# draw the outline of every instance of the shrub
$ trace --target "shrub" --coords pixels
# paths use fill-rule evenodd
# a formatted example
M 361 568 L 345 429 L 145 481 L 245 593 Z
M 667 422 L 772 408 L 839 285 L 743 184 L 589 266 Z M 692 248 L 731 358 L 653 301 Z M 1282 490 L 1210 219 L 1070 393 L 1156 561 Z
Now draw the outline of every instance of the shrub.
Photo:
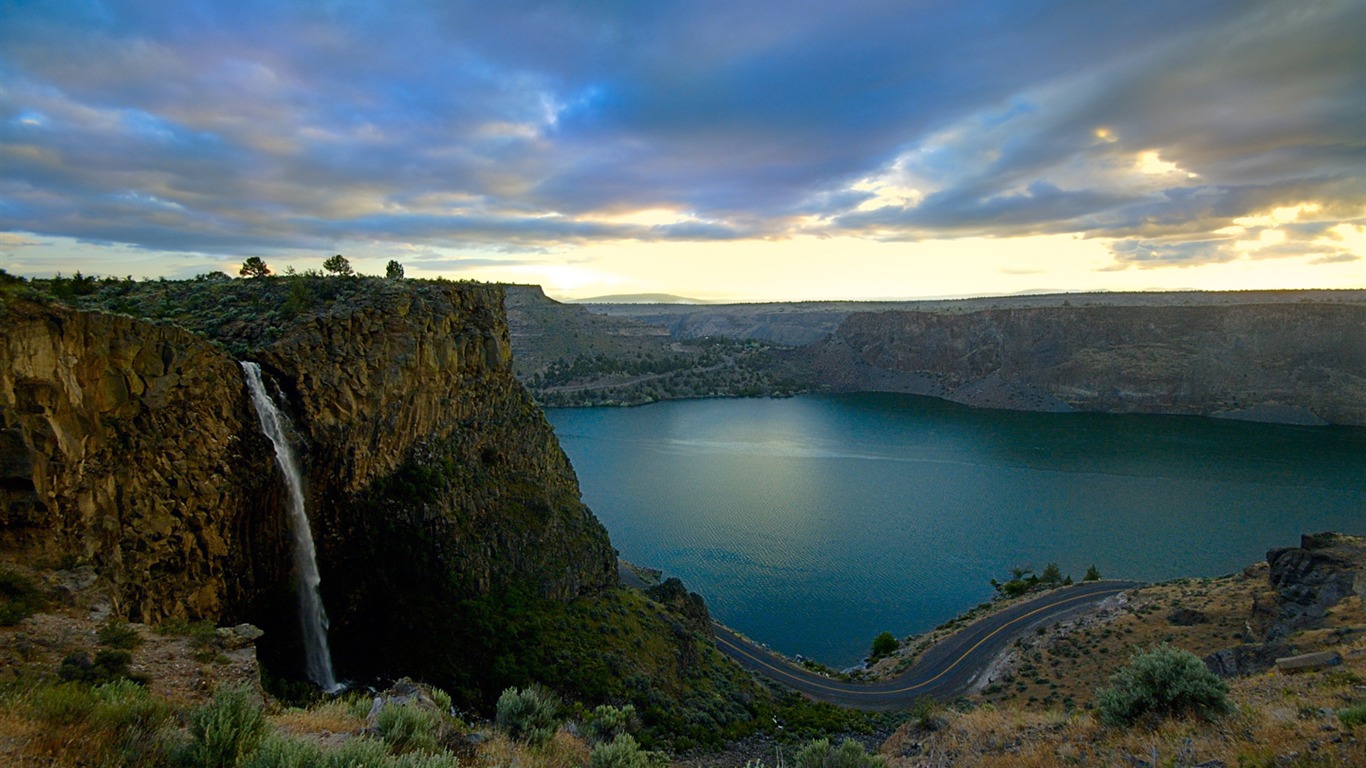
M 440 725 L 440 717 L 438 713 L 424 708 L 415 702 L 410 701 L 402 704 L 388 704 L 381 709 L 377 718 L 377 730 L 382 740 L 396 753 L 404 753 L 421 750 L 426 751 L 434 750 L 437 745 L 437 732 Z
M 1046 584 L 1054 584 L 1059 583 L 1063 580 L 1059 565 L 1055 562 L 1049 562 L 1039 577 L 1039 581 Z
M 610 742 L 601 743 L 594 747 L 590 755 L 590 768 L 648 768 L 667 765 L 667 757 L 661 753 L 641 750 L 633 737 L 628 734 L 619 734 Z
M 925 730 L 937 730 L 936 716 L 937 704 L 933 697 L 925 694 L 917 698 L 908 712 L 910 721 L 914 722 L 921 728 Z
M 809 744 L 796 753 L 793 763 L 796 768 L 885 768 L 886 762 L 881 756 L 868 755 L 862 745 L 855 741 L 846 739 L 838 750 L 832 747 L 828 739 L 820 739 Z
M 33 581 L 7 568 L 0 568 L 0 626 L 13 626 L 42 609 L 45 603 L 41 590 Z
M 263 739 L 256 751 L 240 765 L 244 768 L 321 768 L 327 764 L 320 747 L 311 741 L 295 739 L 279 734 L 271 734 Z
M 216 639 L 216 629 L 213 623 L 208 621 L 191 621 L 181 618 L 175 618 L 153 627 L 153 631 L 163 636 L 180 637 L 186 637 L 190 639 L 192 645 L 199 647 L 205 647 L 213 643 Z
M 1360 704 L 1347 708 L 1338 710 L 1337 714 L 1341 723 L 1346 727 L 1353 728 L 1366 724 L 1366 704 Z
M 121 680 L 94 688 L 97 705 L 91 716 L 91 722 L 101 731 L 112 735 L 120 764 L 126 766 L 159 764 L 160 746 L 156 737 L 171 716 L 171 709 L 167 703 L 151 696 L 144 687 L 129 680 Z
M 496 724 L 512 738 L 536 746 L 543 745 L 551 739 L 562 721 L 559 703 L 553 693 L 541 687 L 532 685 L 520 690 L 514 687 L 504 690 L 496 704 Z
M 888 655 L 894 652 L 900 648 L 900 643 L 891 632 L 884 631 L 875 637 L 872 643 L 871 652 L 872 659 L 877 659 Z
M 92 661 L 87 653 L 79 652 L 70 654 L 63 659 L 58 670 L 59 677 L 66 681 L 96 684 L 111 682 L 129 677 L 129 667 L 132 657 L 130 651 L 118 649 L 100 649 Z
M 378 768 L 389 765 L 390 757 L 383 742 L 370 738 L 360 737 L 347 740 L 338 748 L 326 754 L 322 765 L 326 768 Z
M 632 733 L 636 727 L 636 709 L 631 703 L 619 708 L 608 705 L 601 705 L 596 708 L 585 724 L 585 735 L 594 743 L 612 742 L 617 736 Z
M 1084 581 L 1096 581 L 1101 579 L 1101 575 L 1096 566 L 1093 563 L 1088 569 L 1084 577 Z
M 126 650 L 132 650 L 138 647 L 143 641 L 141 635 L 126 622 L 111 618 L 98 630 L 98 637 L 101 644 L 117 649 Z
M 257 749 L 265 733 L 267 724 L 259 706 L 246 686 L 229 686 L 216 690 L 213 700 L 191 712 L 189 732 L 192 740 L 187 753 L 188 763 L 207 768 L 228 768 L 236 765 Z
M 433 701 L 443 714 L 452 714 L 452 709 L 453 703 L 450 694 L 440 688 L 435 687 L 431 687 L 429 692 Z
M 90 688 L 73 683 L 64 683 L 36 689 L 29 700 L 29 706 L 34 718 L 50 725 L 69 725 L 82 722 L 89 718 L 99 702 Z
M 1231 706 L 1227 700 L 1228 685 L 1207 668 L 1200 659 L 1190 652 L 1164 645 L 1133 656 L 1128 664 L 1110 677 L 1111 687 L 1098 691 L 1096 707 L 1100 720 L 1107 725 L 1129 725 L 1141 719 L 1157 720 L 1166 717 L 1193 714 L 1208 719 L 1230 712 Z
M 456 756 L 447 752 L 438 753 L 411 753 L 394 758 L 388 765 L 394 768 L 460 768 L 460 762 Z

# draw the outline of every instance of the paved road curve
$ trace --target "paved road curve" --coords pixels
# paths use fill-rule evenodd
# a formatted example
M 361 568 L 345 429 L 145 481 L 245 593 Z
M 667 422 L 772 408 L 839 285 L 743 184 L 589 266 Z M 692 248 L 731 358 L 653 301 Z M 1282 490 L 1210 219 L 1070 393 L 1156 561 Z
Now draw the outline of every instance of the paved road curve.
M 798 667 L 742 638 L 720 624 L 713 623 L 718 648 L 746 668 L 759 673 L 817 700 L 867 710 L 889 710 L 909 707 L 917 698 L 926 695 L 943 700 L 953 698 L 966 692 L 976 677 L 1017 637 L 1033 627 L 1054 622 L 1093 607 L 1108 597 L 1139 586 L 1136 582 L 1100 581 L 1084 583 L 1059 589 L 1040 597 L 1017 604 L 972 624 L 927 650 L 910 670 L 892 679 L 875 683 L 848 683 L 830 679 Z

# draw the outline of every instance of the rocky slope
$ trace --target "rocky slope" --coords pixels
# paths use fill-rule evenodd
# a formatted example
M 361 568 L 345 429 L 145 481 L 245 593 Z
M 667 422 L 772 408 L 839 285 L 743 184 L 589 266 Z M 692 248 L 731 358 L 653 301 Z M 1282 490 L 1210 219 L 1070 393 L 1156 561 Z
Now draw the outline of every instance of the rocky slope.
M 445 623 L 459 601 L 512 590 L 535 598 L 566 599 L 616 584 L 615 557 L 604 530 L 579 499 L 576 479 L 548 424 L 513 376 L 501 291 L 494 286 L 354 281 L 346 295 L 333 295 L 335 282 L 186 284 L 194 303 L 168 295 L 139 300 L 150 306 L 273 307 L 236 313 L 233 323 L 186 310 L 174 319 L 259 361 L 286 398 L 299 437 L 336 648 L 359 674 L 384 674 L 410 661 L 415 638 L 434 637 L 423 622 Z M 280 663 L 294 653 L 289 640 L 296 633 L 280 484 L 269 444 L 260 436 L 237 360 L 220 346 L 172 325 L 37 303 L 10 295 L 0 324 L 0 554 L 19 563 L 91 562 L 125 617 L 152 623 L 168 616 L 251 621 L 268 630 L 262 657 Z M 280 305 L 270 302 L 287 287 L 295 307 L 268 333 L 240 331 Z M 179 290 L 148 283 L 143 291 Z
M 797 363 L 811 382 L 836 391 L 897 391 L 936 396 L 976 406 L 1051 411 L 1074 410 L 1212 415 L 1303 423 L 1366 424 L 1366 306 L 1330 303 L 1281 303 L 1265 305 L 1108 307 L 1057 307 L 990 310 L 959 314 L 920 312 L 857 313 L 848 317 L 830 337 L 797 353 Z

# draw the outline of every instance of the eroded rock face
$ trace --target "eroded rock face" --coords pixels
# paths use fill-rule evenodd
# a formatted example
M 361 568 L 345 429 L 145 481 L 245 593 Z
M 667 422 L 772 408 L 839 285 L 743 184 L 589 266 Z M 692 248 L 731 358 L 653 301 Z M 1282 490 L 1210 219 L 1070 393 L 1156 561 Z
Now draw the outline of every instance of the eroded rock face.
M 1073 410 L 1208 415 L 1302 423 L 1366 424 L 1366 312 L 1366 306 L 1308 303 L 1265 305 L 1117 307 L 1064 307 L 991 310 L 959 314 L 902 311 L 851 314 L 833 335 L 805 351 L 805 361 L 815 381 L 838 391 L 897 391 L 934 396 L 978 406 L 1047 411 Z
M 1268 639 L 1276 639 L 1299 629 L 1315 625 L 1323 619 L 1326 611 L 1346 596 L 1366 591 L 1366 539 L 1335 533 L 1319 533 L 1302 535 L 1301 547 L 1277 548 L 1267 552 L 1270 582 L 1278 592 L 1280 615 L 1268 634 Z
M 487 285 L 376 282 L 298 316 L 275 341 L 250 353 L 284 394 L 298 436 L 327 607 L 336 634 L 364 634 L 379 621 L 394 620 L 393 638 L 422 633 L 422 616 L 451 611 L 461 599 L 508 591 L 561 600 L 616 584 L 615 556 L 605 531 L 580 500 L 576 477 L 543 416 L 513 377 L 501 290 Z M 264 628 L 263 657 L 282 658 L 278 636 L 294 630 L 281 615 L 292 610 L 283 490 L 270 443 L 260 434 L 237 359 L 185 330 L 124 317 L 11 301 L 0 312 L 0 547 L 6 555 L 47 561 L 88 560 L 109 586 L 118 614 L 153 623 L 170 616 L 251 622 Z M 394 600 L 398 586 L 420 590 L 417 603 Z M 370 639 L 350 646 L 384 654 L 386 643 Z M 410 613 L 396 617 L 386 611 L 397 605 Z
M 1267 669 L 1279 658 L 1295 654 L 1295 637 L 1297 632 L 1323 626 L 1328 610 L 1350 595 L 1366 599 L 1366 537 L 1330 532 L 1302 535 L 1300 546 L 1274 549 L 1267 553 L 1267 578 L 1275 593 L 1271 601 L 1254 600 L 1248 616 L 1248 630 L 1258 636 L 1259 641 L 1219 651 L 1205 658 L 1206 664 L 1216 673 L 1227 676 L 1252 674 Z M 1244 573 L 1256 573 L 1257 569 L 1250 569 Z
M 33 304 L 10 303 L 0 322 L 0 515 L 4 549 L 35 560 L 89 562 L 108 586 L 117 612 L 134 621 L 155 622 L 168 617 L 218 617 L 230 601 L 243 599 L 256 582 L 272 576 L 268 557 L 256 558 L 258 548 L 272 549 L 269 460 L 248 426 L 250 416 L 236 362 L 208 343 L 178 328 Z

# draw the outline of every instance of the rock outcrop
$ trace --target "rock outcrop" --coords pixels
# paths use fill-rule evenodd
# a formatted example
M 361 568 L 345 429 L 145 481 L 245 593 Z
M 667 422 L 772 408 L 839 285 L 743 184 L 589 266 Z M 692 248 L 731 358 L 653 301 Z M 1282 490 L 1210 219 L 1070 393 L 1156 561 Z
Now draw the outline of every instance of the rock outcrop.
M 118 613 L 134 621 L 155 622 L 170 617 L 217 617 L 233 602 L 247 601 L 259 583 L 283 575 L 283 566 L 264 566 L 279 552 L 273 515 L 270 454 L 255 431 L 236 362 L 209 343 L 176 327 L 23 302 L 10 302 L 0 318 L 0 538 L 6 553 L 33 561 L 89 563 L 106 583 Z
M 119 615 L 149 623 L 173 616 L 254 623 L 267 631 L 260 645 L 264 662 L 285 662 L 296 627 L 280 478 L 251 406 L 238 360 L 211 341 L 230 328 L 234 350 L 245 338 L 262 340 L 245 354 L 260 363 L 282 395 L 297 431 L 326 598 L 340 654 L 384 657 L 400 675 L 405 656 L 385 643 L 428 641 L 423 620 L 453 614 L 460 600 L 509 591 L 563 600 L 616 584 L 615 556 L 605 531 L 579 499 L 577 481 L 546 420 L 513 376 L 501 289 L 484 285 L 358 280 L 340 294 L 327 282 L 312 294 L 334 297 L 294 310 L 287 326 L 258 334 L 243 331 L 251 316 L 226 322 L 197 307 L 249 306 L 282 291 L 280 284 L 227 281 L 192 286 L 195 310 L 174 318 L 209 338 L 166 324 L 15 299 L 0 306 L 0 555 L 37 562 L 89 561 L 106 582 Z M 290 299 L 306 305 L 310 278 L 299 278 Z M 409 596 L 427 610 L 395 614 Z
M 1269 669 L 1278 659 L 1296 654 L 1293 639 L 1296 633 L 1321 627 L 1330 609 L 1351 595 L 1366 602 L 1366 537 L 1327 532 L 1302 535 L 1300 546 L 1272 549 L 1267 554 L 1267 578 L 1273 591 L 1269 599 L 1254 599 L 1247 618 L 1248 640 L 1257 640 L 1218 651 L 1206 657 L 1205 662 L 1216 673 L 1226 676 L 1244 675 Z M 1254 573 L 1258 570 L 1251 567 L 1245 573 Z
M 857 313 L 849 316 L 829 338 L 802 351 L 801 362 L 813 382 L 835 391 L 897 391 L 934 396 L 976 406 L 1047 411 L 1073 410 L 1208 415 L 1302 423 L 1366 424 L 1366 306 L 1347 304 L 1284 303 L 1267 305 L 1070 307 L 988 310 L 959 314 L 920 312 Z
M 1273 549 L 1267 553 L 1270 583 L 1278 594 L 1279 614 L 1266 633 L 1267 640 L 1275 640 L 1306 627 L 1314 626 L 1321 622 L 1327 610 L 1344 598 L 1354 594 L 1366 601 L 1366 539 L 1335 533 L 1320 533 L 1301 536 L 1301 546 Z

